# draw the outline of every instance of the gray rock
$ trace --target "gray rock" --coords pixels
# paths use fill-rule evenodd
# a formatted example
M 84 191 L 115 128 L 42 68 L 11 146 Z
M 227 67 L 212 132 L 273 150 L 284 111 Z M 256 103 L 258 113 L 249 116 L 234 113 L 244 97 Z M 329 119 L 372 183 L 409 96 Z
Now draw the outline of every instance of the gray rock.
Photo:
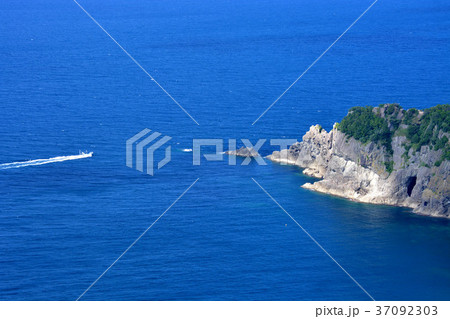
M 410 150 L 408 159 L 404 156 L 405 150 L 402 145 L 405 137 L 398 136 L 394 137 L 392 142 L 393 154 L 391 158 L 384 148 L 374 143 L 363 144 L 337 130 L 336 124 L 329 133 L 317 125 L 312 127 L 304 136 L 302 141 L 293 145 L 287 150 L 273 152 L 267 158 L 273 161 L 291 164 L 304 168 L 304 174 L 323 179 L 312 184 L 308 183 L 301 187 L 346 198 L 361 202 L 409 207 L 416 213 L 432 216 L 445 217 L 449 218 L 450 190 L 447 180 L 450 170 L 450 161 L 444 161 L 438 168 L 433 164 L 442 156 L 442 150 L 435 151 L 424 145 L 419 152 L 414 153 Z M 391 173 L 386 170 L 385 162 L 394 160 L 394 169 Z
M 252 148 L 250 147 L 241 147 L 240 149 L 231 151 L 226 151 L 225 153 L 229 155 L 232 155 L 244 157 L 258 157 L 260 156 L 259 153 Z

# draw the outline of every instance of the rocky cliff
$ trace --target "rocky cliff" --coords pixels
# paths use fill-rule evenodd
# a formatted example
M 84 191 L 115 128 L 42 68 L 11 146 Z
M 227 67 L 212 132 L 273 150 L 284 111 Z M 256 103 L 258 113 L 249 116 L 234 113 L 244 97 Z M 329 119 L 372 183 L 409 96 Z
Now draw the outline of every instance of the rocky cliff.
M 450 191 L 447 181 L 450 169 L 448 133 L 450 122 L 448 105 L 433 108 L 423 111 L 406 111 L 393 103 L 374 108 L 351 109 L 346 118 L 340 123 L 335 124 L 331 131 L 327 132 L 318 125 L 314 126 L 303 136 L 303 140 L 280 152 L 275 152 L 267 157 L 272 161 L 292 164 L 304 168 L 304 174 L 322 179 L 312 184 L 308 183 L 301 187 L 350 199 L 361 202 L 409 207 L 419 214 L 449 218 Z

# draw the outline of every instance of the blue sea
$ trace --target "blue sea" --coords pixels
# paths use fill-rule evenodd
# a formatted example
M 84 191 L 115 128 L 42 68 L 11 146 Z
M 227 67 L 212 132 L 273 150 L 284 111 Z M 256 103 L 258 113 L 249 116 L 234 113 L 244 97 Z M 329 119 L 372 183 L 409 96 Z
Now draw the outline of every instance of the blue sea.
M 195 124 L 73 1 L 47 0 L 0 1 L 0 164 L 94 152 L 94 157 L 0 170 L 0 300 L 75 300 L 199 177 L 198 181 L 155 225 L 82 296 L 81 300 L 370 300 L 369 296 L 287 216 L 252 179 L 259 183 L 375 300 L 450 300 L 450 226 L 448 220 L 414 215 L 410 209 L 357 203 L 300 188 L 303 183 L 316 181 L 295 167 L 271 163 L 229 166 L 227 161 L 205 161 L 198 166 L 192 165 L 192 140 L 218 138 L 252 140 L 278 138 L 300 139 L 311 125 L 320 124 L 328 130 L 345 116 L 351 106 L 395 102 L 407 107 L 425 108 L 450 101 L 448 74 L 450 67 L 450 6 L 448 1 L 378 1 L 256 124 L 251 124 L 373 2 L 369 0 L 299 0 L 193 1 L 79 0 L 82 5 L 200 125 Z M 171 137 L 172 161 L 151 176 L 125 166 L 125 141 L 145 128 Z M 267 142 L 260 151 L 264 156 L 276 149 Z

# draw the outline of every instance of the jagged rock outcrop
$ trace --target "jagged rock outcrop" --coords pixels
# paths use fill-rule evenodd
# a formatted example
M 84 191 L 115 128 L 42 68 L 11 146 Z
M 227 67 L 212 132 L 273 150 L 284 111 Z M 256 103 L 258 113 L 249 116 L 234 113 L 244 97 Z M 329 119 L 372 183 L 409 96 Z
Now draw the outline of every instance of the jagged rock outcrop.
M 273 161 L 296 165 L 304 169 L 305 174 L 322 179 L 312 184 L 308 183 L 301 187 L 350 199 L 361 202 L 409 207 L 416 213 L 449 218 L 450 190 L 447 180 L 450 170 L 450 161 L 442 160 L 444 149 L 436 149 L 429 145 L 422 146 L 417 150 L 409 149 L 405 141 L 407 137 L 392 133 L 391 150 L 375 142 L 363 143 L 337 129 L 339 124 L 335 124 L 331 131 L 327 132 L 318 125 L 314 126 L 303 136 L 303 140 L 293 145 L 287 150 L 277 151 L 267 157 Z M 439 132 L 439 137 L 444 136 L 443 132 Z M 393 166 L 386 165 L 393 162 Z

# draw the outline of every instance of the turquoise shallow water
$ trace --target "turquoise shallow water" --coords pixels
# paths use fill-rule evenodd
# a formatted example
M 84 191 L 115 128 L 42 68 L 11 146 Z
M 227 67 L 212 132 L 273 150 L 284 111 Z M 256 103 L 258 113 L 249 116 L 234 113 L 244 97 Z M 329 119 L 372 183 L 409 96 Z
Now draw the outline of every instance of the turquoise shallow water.
M 353 106 L 396 101 L 406 107 L 427 107 L 449 102 L 450 92 L 445 71 L 449 69 L 449 7 L 445 2 L 399 1 L 379 1 L 256 125 L 250 125 L 371 3 L 352 1 L 246 1 L 240 4 L 221 0 L 211 3 L 179 1 L 150 2 L 126 1 L 79 1 L 200 123 L 198 127 L 71 1 L 1 2 L 0 71 L 0 164 L 78 154 L 79 149 L 95 152 L 91 158 L 0 171 L 0 300 L 75 300 L 197 177 L 199 181 L 82 299 L 91 300 L 368 300 L 368 296 L 250 179 L 257 180 L 376 300 L 448 300 L 450 296 L 450 233 L 448 221 L 413 215 L 409 209 L 362 204 L 304 190 L 299 186 L 312 180 L 296 168 L 269 163 L 265 166 L 228 166 L 225 162 L 203 162 L 201 166 L 192 166 L 192 154 L 180 150 L 192 147 L 192 138 L 300 138 L 311 124 L 321 123 L 328 130 Z M 172 137 L 172 161 L 151 177 L 125 166 L 125 140 L 146 127 Z M 272 150 L 267 143 L 261 152 L 266 155 Z

